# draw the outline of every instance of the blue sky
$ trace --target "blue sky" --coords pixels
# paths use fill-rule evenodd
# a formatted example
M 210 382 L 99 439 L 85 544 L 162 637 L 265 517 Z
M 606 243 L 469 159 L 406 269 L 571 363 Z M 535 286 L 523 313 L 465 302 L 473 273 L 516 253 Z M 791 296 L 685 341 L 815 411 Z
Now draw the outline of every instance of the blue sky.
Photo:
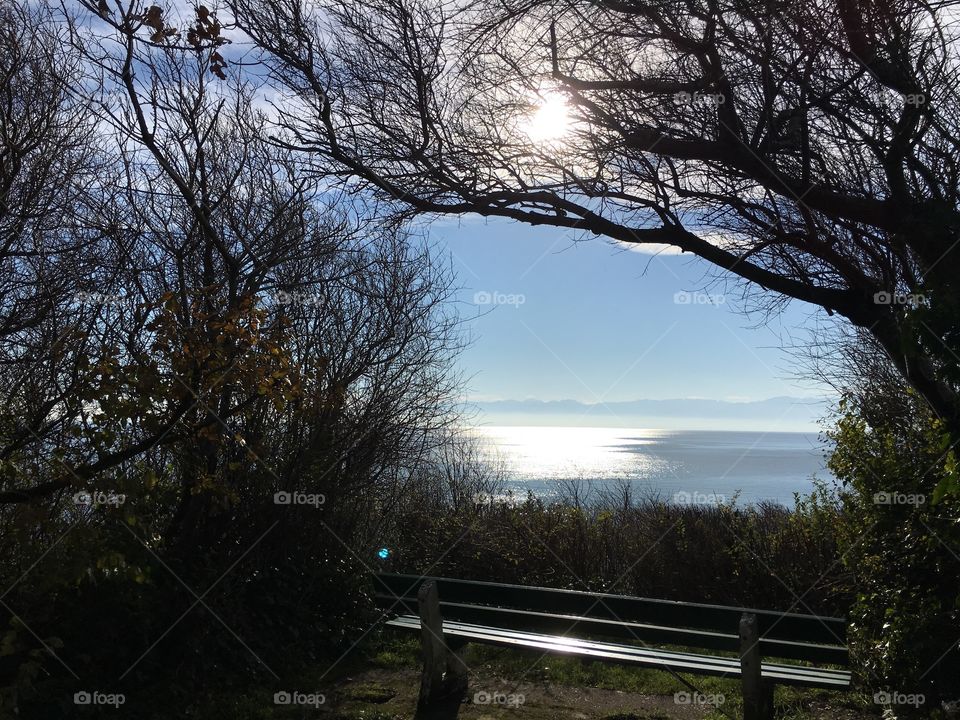
M 439 252 L 449 254 L 462 286 L 460 310 L 475 340 L 460 359 L 471 399 L 478 401 L 534 398 L 544 400 L 572 399 L 587 403 L 641 399 L 702 398 L 736 401 L 757 400 L 778 396 L 824 396 L 830 391 L 800 378 L 797 365 L 781 346 L 805 337 L 801 329 L 809 325 L 817 309 L 795 301 L 771 321 L 754 328 L 764 318 L 743 316 L 736 292 L 725 294 L 724 284 L 710 284 L 709 265 L 688 255 L 649 255 L 626 249 L 599 238 L 577 243 L 569 232 L 497 220 L 444 218 L 429 225 L 429 236 Z

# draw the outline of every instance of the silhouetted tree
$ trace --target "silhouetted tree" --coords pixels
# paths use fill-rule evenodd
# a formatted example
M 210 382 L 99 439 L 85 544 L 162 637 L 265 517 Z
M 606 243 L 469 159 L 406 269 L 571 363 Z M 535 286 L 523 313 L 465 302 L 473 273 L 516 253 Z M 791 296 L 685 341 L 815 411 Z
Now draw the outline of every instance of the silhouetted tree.
M 58 682 L 83 663 L 85 682 L 149 684 L 170 673 L 203 679 L 229 666 L 253 673 L 299 658 L 331 654 L 364 619 L 364 556 L 387 524 L 381 516 L 420 485 L 446 440 L 459 381 L 450 363 L 460 344 L 458 320 L 449 307 L 453 276 L 428 245 L 397 223 L 383 223 L 362 204 L 301 174 L 293 152 L 267 140 L 268 117 L 256 106 L 256 85 L 224 69 L 216 14 L 196 8 L 187 24 L 151 5 L 107 1 L 68 14 L 36 5 L 0 14 L 0 67 L 8 82 L 0 91 L 0 170 L 9 180 L 0 223 L 7 252 L 0 267 L 0 388 L 6 401 L 0 419 L 0 582 L 7 591 L 0 614 L 4 651 L 0 667 L 1 704 L 37 716 L 60 712 L 70 693 L 31 686 Z M 215 613 L 182 615 L 186 589 L 199 587 Z M 178 683 L 183 697 L 163 697 L 169 706 L 196 701 L 189 683 Z M 308 499 L 284 503 L 278 492 Z
M 819 305 L 872 334 L 915 388 L 957 434 L 960 372 L 960 290 L 957 276 L 960 217 L 960 76 L 951 3 L 877 0 L 648 0 L 478 0 L 454 10 L 442 3 L 419 0 L 388 0 L 306 3 L 301 0 L 231 0 L 240 25 L 262 47 L 274 79 L 289 91 L 278 115 L 285 142 L 316 157 L 317 173 L 343 175 L 416 213 L 473 213 L 583 231 L 624 242 L 675 245 L 760 288 Z M 538 106 L 560 99 L 569 106 L 569 129 L 560 137 L 543 140 L 526 131 Z

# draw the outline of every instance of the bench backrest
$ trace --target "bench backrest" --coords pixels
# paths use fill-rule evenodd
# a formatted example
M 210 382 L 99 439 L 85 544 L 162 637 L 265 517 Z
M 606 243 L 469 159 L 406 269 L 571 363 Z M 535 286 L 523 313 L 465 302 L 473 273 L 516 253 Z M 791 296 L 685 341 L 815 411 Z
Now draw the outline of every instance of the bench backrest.
M 443 619 L 511 629 L 543 632 L 579 637 L 598 636 L 716 650 L 739 651 L 739 622 L 744 612 L 757 615 L 760 637 L 760 649 L 763 656 L 785 658 L 842 665 L 848 664 L 845 619 L 705 604 L 457 579 L 394 574 L 377 574 L 374 580 L 376 601 L 385 611 L 395 614 L 417 614 L 417 590 L 424 581 L 430 579 L 436 581 Z

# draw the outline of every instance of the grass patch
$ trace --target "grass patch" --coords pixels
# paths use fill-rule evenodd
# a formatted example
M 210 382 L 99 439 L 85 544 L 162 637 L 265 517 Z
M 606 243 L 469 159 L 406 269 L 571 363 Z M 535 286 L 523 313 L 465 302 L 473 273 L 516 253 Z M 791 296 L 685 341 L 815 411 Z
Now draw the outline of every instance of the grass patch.
M 340 698 L 350 701 L 380 704 L 388 701 L 397 695 L 397 691 L 385 685 L 373 683 L 361 683 L 354 684 L 340 690 L 338 694 Z
M 385 634 L 377 646 L 346 660 L 318 683 L 326 668 L 308 668 L 290 685 L 299 689 L 314 688 L 327 693 L 328 703 L 321 716 L 330 720 L 409 720 L 409 713 L 399 712 L 398 708 L 415 700 L 416 689 L 409 687 L 409 673 L 420 668 L 418 641 L 412 637 Z M 504 683 L 593 688 L 669 698 L 675 693 L 691 691 L 686 685 L 670 673 L 649 668 L 636 668 L 555 655 L 472 644 L 466 650 L 465 659 L 475 679 L 501 678 Z M 820 720 L 825 717 L 855 720 L 878 715 L 876 709 L 864 695 L 777 686 L 775 694 L 776 720 Z M 275 706 L 272 702 L 272 690 L 254 687 L 241 692 L 209 698 L 205 703 L 198 703 L 196 716 L 209 720 L 283 720 L 304 717 L 302 708 Z M 723 712 L 713 710 L 704 715 L 704 720 L 726 720 L 742 717 L 742 700 L 738 681 L 701 676 L 683 675 L 699 692 L 708 695 L 724 695 Z M 602 720 L 672 720 L 672 713 L 652 711 L 617 711 L 605 716 Z M 349 676 L 370 670 L 383 670 L 388 674 L 373 681 L 343 682 Z M 556 709 L 528 707 L 523 710 L 530 718 L 541 718 L 541 712 L 555 714 Z M 498 716 L 499 709 L 491 708 L 484 716 Z M 391 673 L 405 672 L 402 678 Z
M 398 670 L 418 668 L 420 663 L 419 654 L 419 644 L 409 637 L 402 637 L 395 635 L 383 637 L 382 642 L 375 651 L 372 658 L 372 663 L 377 667 L 393 670 Z
M 640 668 L 606 663 L 565 656 L 471 644 L 465 653 L 465 661 L 472 670 L 481 670 L 488 675 L 497 675 L 516 683 L 552 684 L 574 687 L 589 687 L 649 695 L 669 696 L 691 690 L 672 673 L 651 668 Z M 847 710 L 856 714 L 876 714 L 876 708 L 865 695 L 859 693 L 776 686 L 774 700 L 778 720 L 820 720 L 825 707 Z M 725 720 L 742 716 L 742 699 L 739 681 L 706 676 L 682 675 L 703 695 L 724 696 L 723 713 L 715 710 L 707 714 L 708 720 Z M 411 637 L 389 638 L 375 658 L 382 667 L 411 669 L 419 668 L 418 643 Z M 659 720 L 657 715 L 636 715 L 619 713 L 604 720 Z

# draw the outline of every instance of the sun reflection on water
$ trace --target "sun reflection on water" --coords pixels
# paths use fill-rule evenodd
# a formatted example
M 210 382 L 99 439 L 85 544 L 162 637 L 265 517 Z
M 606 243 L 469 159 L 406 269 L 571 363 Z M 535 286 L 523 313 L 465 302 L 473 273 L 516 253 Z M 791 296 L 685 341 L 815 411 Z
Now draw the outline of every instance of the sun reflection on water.
M 612 432 L 610 428 L 572 427 L 520 427 L 496 426 L 478 428 L 478 432 L 486 442 L 488 451 L 495 454 L 509 476 L 549 480 L 576 477 L 594 477 L 644 479 L 662 472 L 666 464 L 663 460 L 638 451 L 638 446 L 653 445 L 670 431 L 647 429 L 623 429 Z

